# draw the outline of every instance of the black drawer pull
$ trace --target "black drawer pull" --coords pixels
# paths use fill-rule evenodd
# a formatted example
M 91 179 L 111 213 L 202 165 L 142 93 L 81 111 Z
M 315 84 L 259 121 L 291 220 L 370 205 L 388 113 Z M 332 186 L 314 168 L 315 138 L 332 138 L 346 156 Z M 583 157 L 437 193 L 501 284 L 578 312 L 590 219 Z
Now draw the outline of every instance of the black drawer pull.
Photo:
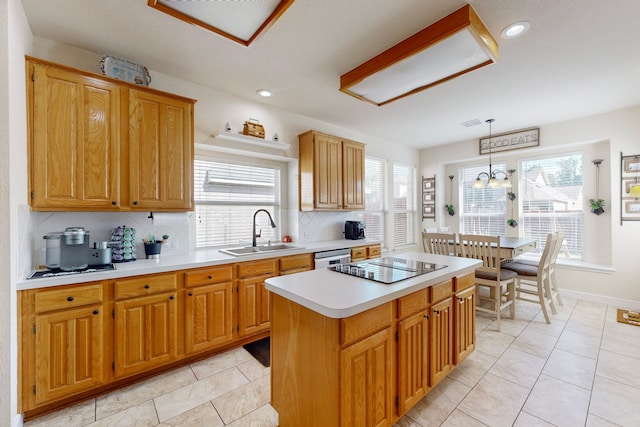
M 151 288 L 150 287 L 150 285 L 149 284 L 145 284 L 144 288 L 147 289 Z
M 193 296 L 193 294 L 194 293 L 190 292 L 189 291 L 188 296 Z
M 94 310 L 93 313 L 95 315 L 99 314 L 99 310 Z
M 429 315 L 425 315 L 424 318 L 426 319 L 430 319 L 430 316 Z
M 173 296 L 172 294 L 169 298 L 170 300 L 174 300 L 175 298 L 174 294 Z
M 210 279 L 211 281 L 212 277 L 211 274 L 210 276 L 209 274 L 208 279 Z
M 133 205 L 138 205 L 138 201 L 133 201 Z
M 117 201 L 113 201 L 110 203 L 114 206 L 117 205 Z
M 441 314 L 440 313 L 440 310 L 434 310 L 434 314 L 437 315 Z
M 73 296 L 69 296 L 67 299 L 68 302 L 70 302 L 74 301 L 74 297 Z

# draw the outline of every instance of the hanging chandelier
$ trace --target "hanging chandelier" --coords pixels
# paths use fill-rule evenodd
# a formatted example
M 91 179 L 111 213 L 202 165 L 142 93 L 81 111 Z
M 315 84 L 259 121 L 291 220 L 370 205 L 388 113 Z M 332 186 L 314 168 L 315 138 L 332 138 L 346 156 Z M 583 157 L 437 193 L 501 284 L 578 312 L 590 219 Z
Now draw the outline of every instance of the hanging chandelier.
M 485 185 L 491 188 L 496 188 L 500 187 L 507 188 L 511 188 L 512 186 L 511 182 L 507 174 L 500 170 L 492 170 L 491 155 L 492 142 L 491 138 L 492 134 L 492 124 L 496 119 L 487 119 L 486 121 L 489 125 L 489 172 L 480 172 L 477 177 L 474 184 L 473 183 L 473 188 L 477 189 L 486 187 Z M 495 175 L 500 174 L 504 175 L 504 179 L 500 182 Z M 486 185 L 482 177 L 486 175 L 487 181 Z

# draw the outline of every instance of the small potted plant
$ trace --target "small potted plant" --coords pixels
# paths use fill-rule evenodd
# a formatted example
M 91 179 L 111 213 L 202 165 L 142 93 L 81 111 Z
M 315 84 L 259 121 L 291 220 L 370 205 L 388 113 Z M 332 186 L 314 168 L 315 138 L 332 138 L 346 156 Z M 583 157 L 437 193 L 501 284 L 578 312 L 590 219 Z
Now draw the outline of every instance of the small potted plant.
M 162 235 L 162 240 L 156 239 L 154 235 L 151 235 L 146 239 L 143 238 L 145 253 L 147 259 L 159 259 L 162 245 L 164 243 L 169 239 L 169 235 Z
M 514 201 L 516 198 L 516 194 L 510 191 L 508 192 L 507 193 L 507 197 L 510 201 Z
M 445 207 L 447 209 L 448 213 L 450 216 L 454 216 L 455 214 L 454 206 L 451 204 L 446 204 Z
M 508 219 L 507 222 L 508 225 L 514 228 L 517 227 L 518 224 L 516 220 L 514 219 Z
M 589 202 L 591 206 L 591 212 L 597 215 L 600 215 L 605 212 L 604 209 L 605 200 L 599 198 L 597 199 L 590 199 Z

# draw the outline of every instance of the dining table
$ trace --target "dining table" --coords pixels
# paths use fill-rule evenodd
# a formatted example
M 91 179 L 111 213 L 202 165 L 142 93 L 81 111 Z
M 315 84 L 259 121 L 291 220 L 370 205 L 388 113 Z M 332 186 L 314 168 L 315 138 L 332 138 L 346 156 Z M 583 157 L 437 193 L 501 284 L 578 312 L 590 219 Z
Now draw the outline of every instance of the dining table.
M 517 238 L 500 236 L 500 257 L 503 262 L 511 260 L 517 256 L 535 249 L 536 247 L 536 240 L 532 238 Z

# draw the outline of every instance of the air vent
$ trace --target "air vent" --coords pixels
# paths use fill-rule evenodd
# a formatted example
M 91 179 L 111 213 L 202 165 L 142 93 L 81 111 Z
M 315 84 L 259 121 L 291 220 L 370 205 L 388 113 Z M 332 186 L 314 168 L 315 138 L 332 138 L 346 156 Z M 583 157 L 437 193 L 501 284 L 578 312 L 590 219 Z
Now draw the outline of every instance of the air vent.
M 478 119 L 472 119 L 474 120 L 470 120 L 460 123 L 460 124 L 465 127 L 469 127 L 476 126 L 482 124 L 482 122 Z

